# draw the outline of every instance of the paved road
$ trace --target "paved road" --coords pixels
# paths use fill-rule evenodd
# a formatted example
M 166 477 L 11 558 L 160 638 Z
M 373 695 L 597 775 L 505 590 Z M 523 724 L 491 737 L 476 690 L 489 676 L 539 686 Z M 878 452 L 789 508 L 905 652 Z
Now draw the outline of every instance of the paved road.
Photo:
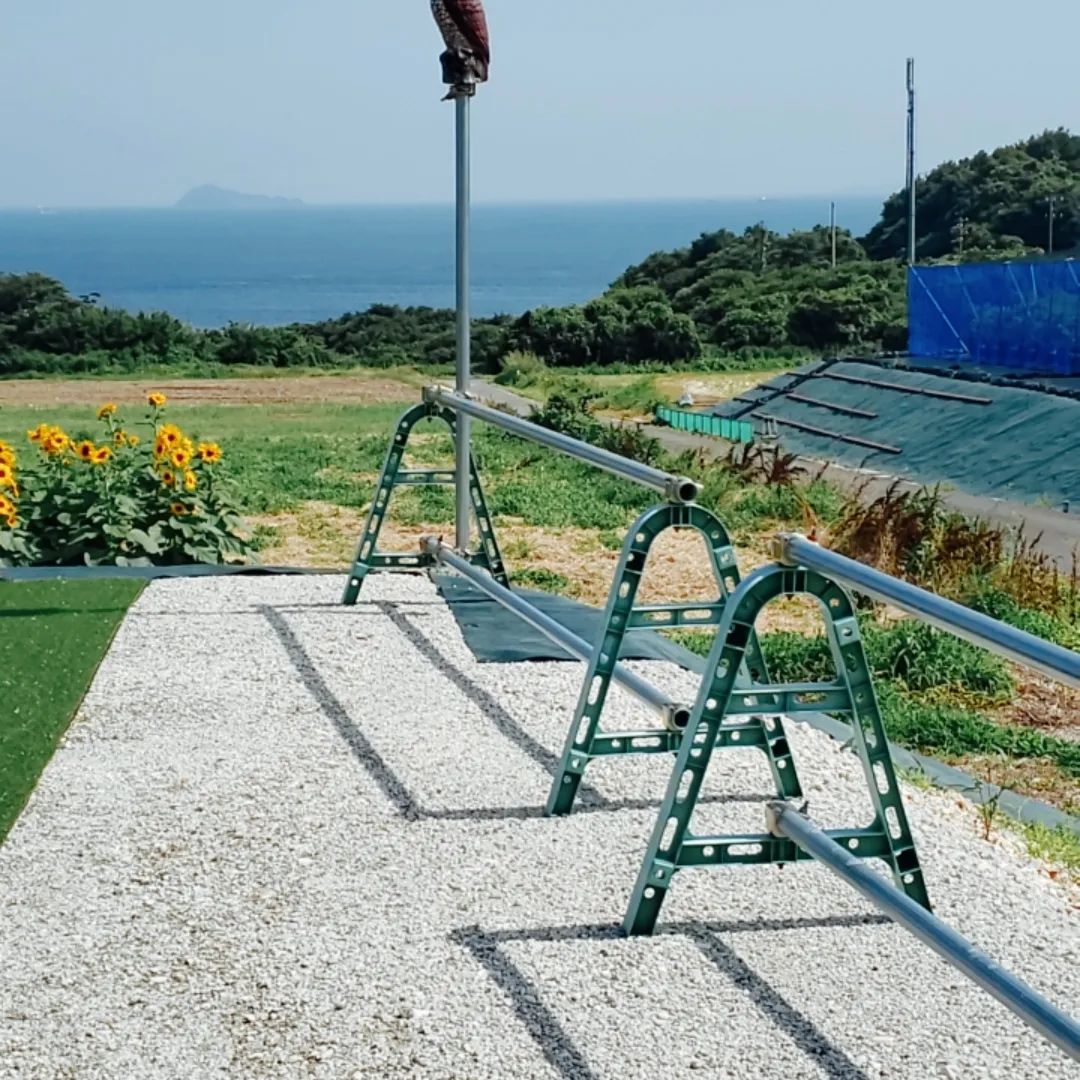
M 1039 537 L 1039 548 L 1052 558 L 1062 571 L 1068 572 L 1072 568 L 1074 555 L 1080 556 L 1080 508 L 1073 514 L 1028 504 L 953 490 L 944 493 L 943 500 L 950 508 L 1010 530 L 1022 527 L 1029 538 Z M 876 499 L 897 481 L 905 490 L 919 490 L 923 485 L 884 473 L 870 472 L 829 464 L 824 472 L 826 478 L 845 490 L 861 490 L 867 499 Z M 647 424 L 645 430 L 672 451 L 696 450 L 717 457 L 727 446 L 712 438 Z M 536 403 L 496 384 L 475 380 L 474 392 L 488 401 L 509 407 L 526 415 Z M 810 459 L 800 459 L 806 468 L 817 471 L 824 463 Z

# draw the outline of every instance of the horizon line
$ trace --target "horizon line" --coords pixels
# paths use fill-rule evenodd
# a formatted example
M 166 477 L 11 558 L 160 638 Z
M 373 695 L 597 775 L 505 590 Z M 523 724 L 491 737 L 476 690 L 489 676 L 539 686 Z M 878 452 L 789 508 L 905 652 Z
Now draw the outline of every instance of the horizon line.
M 844 192 L 831 194 L 811 193 L 776 195 L 765 194 L 658 196 L 586 196 L 551 199 L 481 199 L 473 201 L 473 207 L 542 207 L 562 206 L 672 204 L 775 203 L 820 200 L 827 206 L 834 201 L 840 206 L 843 200 L 886 200 L 890 195 L 874 192 Z M 280 212 L 332 209 L 422 209 L 454 207 L 453 198 L 436 200 L 345 202 L 306 202 L 302 200 L 298 204 L 243 207 L 183 207 L 171 203 L 83 204 L 40 203 L 0 205 L 0 213 L 23 213 L 158 210 L 174 210 L 181 213 L 260 212 Z

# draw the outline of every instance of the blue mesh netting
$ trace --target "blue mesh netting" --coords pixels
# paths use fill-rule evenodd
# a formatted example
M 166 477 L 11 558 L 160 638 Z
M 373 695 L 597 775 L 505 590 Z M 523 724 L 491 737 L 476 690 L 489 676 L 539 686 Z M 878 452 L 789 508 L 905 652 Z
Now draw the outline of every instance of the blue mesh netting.
M 1080 375 L 1080 263 L 1069 260 L 1056 262 L 974 264 L 949 267 L 912 268 L 909 275 L 909 353 L 916 357 L 951 358 L 983 365 L 1036 371 L 1057 375 Z

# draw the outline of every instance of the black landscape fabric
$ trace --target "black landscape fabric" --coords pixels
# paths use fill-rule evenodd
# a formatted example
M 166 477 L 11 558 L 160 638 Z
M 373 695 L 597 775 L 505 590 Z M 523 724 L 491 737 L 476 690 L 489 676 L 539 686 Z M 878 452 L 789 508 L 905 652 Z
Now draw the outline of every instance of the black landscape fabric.
M 447 575 L 437 575 L 436 580 L 439 591 L 449 606 L 470 649 L 478 661 L 485 663 L 502 663 L 574 659 L 559 646 L 465 580 Z M 591 645 L 599 634 L 603 612 L 567 598 L 545 593 L 518 589 L 516 593 L 542 612 L 568 628 Z M 702 659 L 652 631 L 638 630 L 627 633 L 620 656 L 624 659 L 658 660 L 672 662 L 690 670 L 702 670 Z

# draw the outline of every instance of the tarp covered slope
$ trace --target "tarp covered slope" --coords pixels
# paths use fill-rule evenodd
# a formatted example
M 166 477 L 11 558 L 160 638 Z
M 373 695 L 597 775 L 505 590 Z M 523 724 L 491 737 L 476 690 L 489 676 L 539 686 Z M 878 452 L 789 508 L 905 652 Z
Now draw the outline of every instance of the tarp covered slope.
M 786 374 L 719 406 L 714 411 L 723 416 L 753 419 L 760 433 L 766 415 L 780 421 L 777 428 L 783 447 L 801 455 L 901 476 L 927 485 L 945 481 L 967 492 L 1029 502 L 1080 501 L 1080 400 L 1029 389 L 960 380 L 902 368 L 856 361 L 817 364 Z M 783 424 L 783 420 L 896 448 L 901 453 L 889 453 Z M 907 393 L 871 383 L 889 383 L 989 401 L 988 405 Z M 815 403 L 790 398 L 791 393 Z

